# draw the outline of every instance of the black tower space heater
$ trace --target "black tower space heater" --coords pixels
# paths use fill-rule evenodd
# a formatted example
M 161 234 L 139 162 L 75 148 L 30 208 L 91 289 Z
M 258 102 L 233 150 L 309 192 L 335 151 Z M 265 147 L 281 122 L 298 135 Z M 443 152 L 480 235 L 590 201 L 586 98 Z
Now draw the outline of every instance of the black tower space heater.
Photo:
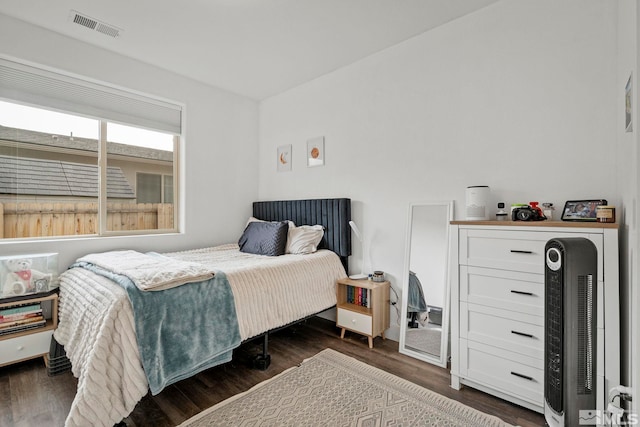
M 597 249 L 590 240 L 583 238 L 556 238 L 548 241 L 545 247 L 545 338 L 544 413 L 547 424 L 552 427 L 579 425 L 580 411 L 594 411 L 596 407 L 596 335 L 597 309 Z

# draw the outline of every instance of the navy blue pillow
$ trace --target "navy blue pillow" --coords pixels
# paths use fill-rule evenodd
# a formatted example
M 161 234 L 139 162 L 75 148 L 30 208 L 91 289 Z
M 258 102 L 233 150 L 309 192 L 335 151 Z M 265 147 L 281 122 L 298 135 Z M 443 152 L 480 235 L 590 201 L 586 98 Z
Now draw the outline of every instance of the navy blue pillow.
M 238 242 L 241 252 L 263 255 L 274 256 L 279 256 L 284 254 L 286 245 L 289 226 L 287 221 L 280 222 L 249 222 Z

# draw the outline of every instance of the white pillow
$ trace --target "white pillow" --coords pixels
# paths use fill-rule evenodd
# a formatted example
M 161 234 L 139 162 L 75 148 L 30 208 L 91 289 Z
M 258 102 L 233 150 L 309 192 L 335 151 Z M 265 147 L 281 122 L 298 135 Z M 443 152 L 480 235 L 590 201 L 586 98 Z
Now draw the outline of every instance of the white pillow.
M 289 227 L 287 243 L 285 250 L 285 254 L 308 254 L 317 251 L 317 247 L 321 240 L 324 234 L 323 226 L 319 225 L 315 225 L 311 226 L 307 225 L 295 227 Z

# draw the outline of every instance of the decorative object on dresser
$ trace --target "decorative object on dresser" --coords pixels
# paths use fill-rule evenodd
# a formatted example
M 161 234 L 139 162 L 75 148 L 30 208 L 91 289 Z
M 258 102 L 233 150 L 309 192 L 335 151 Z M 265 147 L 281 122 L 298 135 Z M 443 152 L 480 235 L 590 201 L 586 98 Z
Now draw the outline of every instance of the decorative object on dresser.
M 356 280 L 345 278 L 337 281 L 337 327 L 341 328 L 341 338 L 344 338 L 345 331 L 349 330 L 367 336 L 369 348 L 373 348 L 373 338 L 379 335 L 384 339 L 384 331 L 389 328 L 390 324 L 389 306 L 390 302 L 390 285 L 389 281 L 377 282 L 365 280 Z
M 546 220 L 541 208 L 538 207 L 538 202 L 531 202 L 527 205 L 512 207 L 512 221 L 539 221 Z
M 247 391 L 219 403 L 182 423 L 179 427 L 237 426 L 242 425 L 305 426 L 365 426 L 394 425 L 417 426 L 462 426 L 511 427 L 499 418 L 484 413 L 377 368 L 330 349 L 326 349 L 312 357 L 268 380 L 262 382 Z
M 616 221 L 615 206 L 611 205 L 599 205 L 596 209 L 596 218 L 597 222 L 604 223 L 615 223 Z
M 448 279 L 449 243 L 449 223 L 453 217 L 453 201 L 437 201 L 410 204 L 409 209 L 405 256 L 405 275 L 403 279 L 399 351 L 404 354 L 446 368 L 448 357 L 449 325 L 449 283 Z
M 504 202 L 500 202 L 497 204 L 498 210 L 496 214 L 496 220 L 501 221 L 505 221 L 510 219 L 508 213 L 504 210 L 505 208 L 505 204 Z
M 488 205 L 490 194 L 490 190 L 489 186 L 483 185 L 478 186 L 471 186 L 467 187 L 465 197 L 466 195 L 466 220 L 489 220 L 490 217 Z
M 451 305 L 451 343 L 452 347 L 451 374 L 452 387 L 458 390 L 463 383 L 539 412 L 544 413 L 544 357 L 545 245 L 550 240 L 582 237 L 592 242 L 597 250 L 597 294 L 596 353 L 597 361 L 595 383 L 597 410 L 606 410 L 606 390 L 620 383 L 620 362 L 618 232 L 616 224 L 549 221 L 539 222 L 495 223 L 467 221 L 452 221 Z

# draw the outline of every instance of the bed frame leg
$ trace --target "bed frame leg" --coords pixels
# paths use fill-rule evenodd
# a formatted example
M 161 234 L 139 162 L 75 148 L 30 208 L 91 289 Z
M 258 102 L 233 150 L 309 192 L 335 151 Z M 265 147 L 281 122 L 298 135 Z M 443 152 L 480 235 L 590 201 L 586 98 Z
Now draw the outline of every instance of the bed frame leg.
M 255 356 L 252 361 L 252 365 L 254 369 L 262 370 L 266 370 L 269 366 L 271 361 L 271 357 L 268 353 L 268 332 L 266 332 L 263 337 L 263 348 L 262 353 Z

